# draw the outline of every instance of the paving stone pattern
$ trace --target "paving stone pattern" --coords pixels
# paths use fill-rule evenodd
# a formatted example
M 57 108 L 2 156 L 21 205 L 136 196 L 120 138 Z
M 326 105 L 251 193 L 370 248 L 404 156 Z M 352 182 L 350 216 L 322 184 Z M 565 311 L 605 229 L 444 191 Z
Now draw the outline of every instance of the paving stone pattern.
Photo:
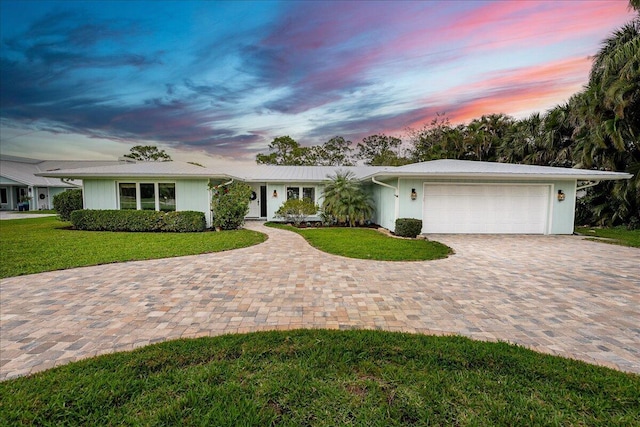
M 480 340 L 515 342 L 540 352 L 561 355 L 640 374 L 640 250 L 588 241 L 576 236 L 531 236 L 453 235 L 430 236 L 452 247 L 457 253 L 444 260 L 421 262 L 380 262 L 350 259 L 326 254 L 309 246 L 300 236 L 287 231 L 267 228 L 257 221 L 246 225 L 269 235 L 267 242 L 250 248 L 204 255 L 96 266 L 3 279 L 0 285 L 0 380 L 13 378 L 96 355 L 127 350 L 171 339 L 276 329 L 315 328 L 347 329 L 360 328 L 435 334 L 458 334 Z

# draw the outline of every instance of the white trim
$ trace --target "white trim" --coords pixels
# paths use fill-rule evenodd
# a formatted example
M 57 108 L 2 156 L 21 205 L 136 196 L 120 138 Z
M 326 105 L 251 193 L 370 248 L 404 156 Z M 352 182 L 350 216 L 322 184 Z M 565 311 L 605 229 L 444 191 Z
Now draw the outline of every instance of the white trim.
M 158 180 L 150 182 L 150 181 L 146 179 L 140 180 L 132 180 L 114 181 L 116 186 L 116 210 L 121 210 L 120 191 L 120 184 L 134 184 L 136 191 L 136 210 L 142 210 L 141 202 L 140 185 L 143 184 L 154 184 L 154 190 L 155 204 L 154 209 L 156 211 L 160 211 L 159 190 L 159 184 L 174 184 L 175 202 L 174 211 L 177 211 L 178 201 L 177 186 L 175 181 L 169 180 Z M 83 193 L 83 199 L 84 197 L 84 191 Z

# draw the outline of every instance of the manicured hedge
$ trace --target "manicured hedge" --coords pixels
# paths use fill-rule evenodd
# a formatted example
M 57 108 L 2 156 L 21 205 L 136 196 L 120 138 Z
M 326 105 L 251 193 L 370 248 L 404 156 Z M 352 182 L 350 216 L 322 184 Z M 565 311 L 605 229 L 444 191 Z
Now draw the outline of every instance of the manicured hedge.
M 118 231 L 141 232 L 200 232 L 205 230 L 206 224 L 204 213 L 195 211 L 162 212 L 143 210 L 77 210 L 71 213 L 71 221 L 75 228 L 80 230 L 97 231 Z
M 65 191 L 54 196 L 53 201 L 53 206 L 62 221 L 69 221 L 71 212 L 82 209 L 83 207 L 83 203 L 82 190 L 78 189 L 74 189 Z
M 410 218 L 398 218 L 395 223 L 395 235 L 402 237 L 409 237 L 414 238 L 421 233 L 422 227 L 422 220 Z

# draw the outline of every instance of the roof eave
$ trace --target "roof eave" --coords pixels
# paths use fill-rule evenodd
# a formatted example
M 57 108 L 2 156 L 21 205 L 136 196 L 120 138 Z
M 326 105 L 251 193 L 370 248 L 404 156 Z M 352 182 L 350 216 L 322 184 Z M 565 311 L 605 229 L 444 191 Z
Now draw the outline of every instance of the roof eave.
M 453 179 L 481 178 L 486 179 L 515 179 L 538 180 L 547 180 L 551 179 L 564 180 L 591 180 L 598 181 L 628 179 L 632 178 L 632 174 L 613 172 L 609 174 L 538 174 L 508 173 L 454 173 L 448 172 L 444 173 L 424 172 L 413 172 L 393 173 L 385 172 L 370 175 L 361 179 L 370 179 L 371 177 L 382 178 L 386 177 L 391 178 L 399 177 L 416 178 L 430 178 Z

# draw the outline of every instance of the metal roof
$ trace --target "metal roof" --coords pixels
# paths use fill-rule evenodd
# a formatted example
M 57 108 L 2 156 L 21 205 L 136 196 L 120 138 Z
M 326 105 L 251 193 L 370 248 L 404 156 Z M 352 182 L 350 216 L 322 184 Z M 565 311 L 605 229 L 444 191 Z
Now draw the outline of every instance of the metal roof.
M 238 166 L 232 165 L 216 168 L 202 167 L 187 163 L 175 161 L 169 162 L 153 162 L 121 163 L 113 165 L 56 170 L 39 173 L 39 176 L 81 179 L 86 178 L 117 178 L 121 177 L 138 178 L 206 178 L 235 179 L 252 182 L 321 182 L 327 180 L 338 171 L 343 170 L 352 172 L 356 179 L 367 180 L 373 177 L 379 178 L 388 177 L 476 178 L 563 179 L 594 180 L 611 180 L 632 178 L 630 174 L 615 172 L 503 163 L 470 161 L 442 159 L 397 167 L 357 166 L 352 167 L 336 166 L 285 166 L 263 165 Z
M 581 169 L 518 164 L 447 159 L 442 159 L 394 167 L 388 167 L 384 170 L 372 173 L 365 177 L 417 177 L 462 178 L 522 178 L 529 179 L 533 178 L 593 180 L 614 180 L 632 178 L 631 174 L 615 172 Z
M 276 182 L 319 182 L 328 180 L 339 171 L 345 171 L 352 172 L 356 179 L 360 179 L 374 171 L 383 170 L 385 167 L 355 166 L 356 167 L 338 166 L 286 166 L 264 165 L 238 167 L 225 169 L 229 175 L 245 181 Z
M 50 171 L 39 174 L 39 175 L 49 177 L 61 177 L 78 179 L 93 178 L 118 178 L 122 177 L 141 178 L 178 178 L 182 177 L 195 178 L 230 177 L 227 174 L 205 167 L 194 165 L 189 163 L 174 161 L 167 162 L 149 162 L 121 163 L 110 165 L 94 167 L 69 169 Z
M 78 161 L 56 160 L 42 160 L 12 156 L 3 155 L 0 159 L 0 176 L 10 179 L 24 185 L 40 187 L 67 187 L 72 188 L 79 186 L 64 182 L 59 179 L 37 175 L 51 170 L 62 169 L 66 170 L 81 167 L 92 167 L 120 163 L 116 161 Z

